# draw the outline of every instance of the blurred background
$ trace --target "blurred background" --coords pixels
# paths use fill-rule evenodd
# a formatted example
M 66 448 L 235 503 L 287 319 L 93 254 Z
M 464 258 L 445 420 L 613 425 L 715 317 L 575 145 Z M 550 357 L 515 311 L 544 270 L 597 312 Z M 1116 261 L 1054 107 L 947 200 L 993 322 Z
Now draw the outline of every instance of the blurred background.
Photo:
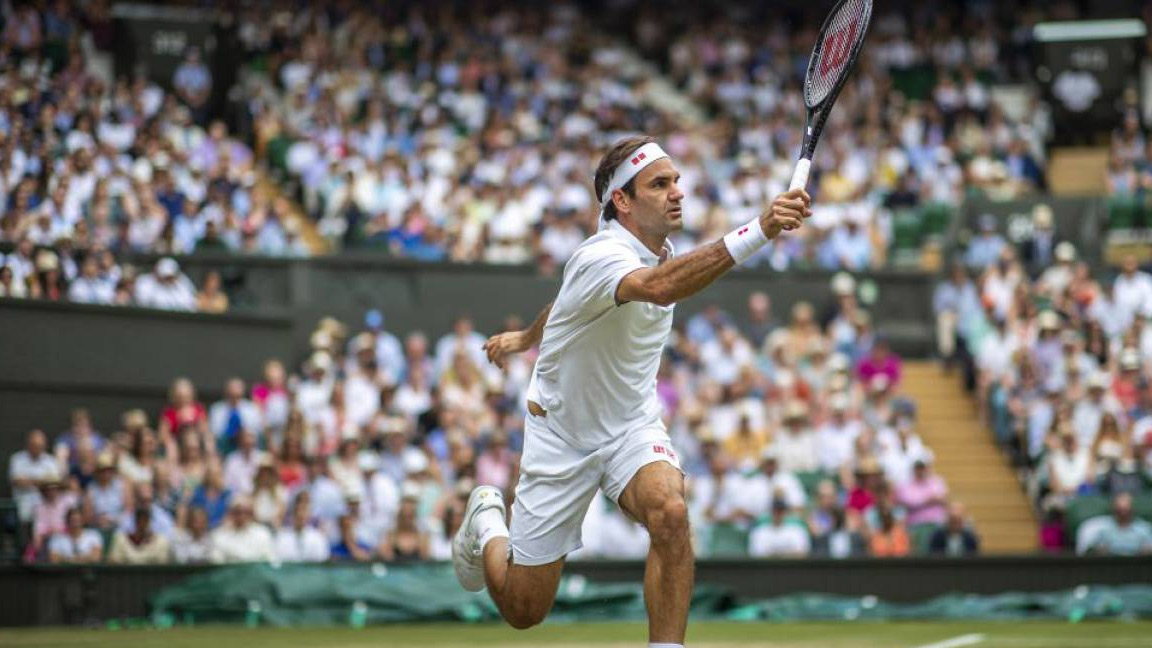
M 383 616 L 387 602 L 365 602 L 369 621 L 493 616 L 441 576 L 468 491 L 492 483 L 514 496 L 532 351 L 496 370 L 479 348 L 488 335 L 524 326 L 555 294 L 567 257 L 596 228 L 592 173 L 603 150 L 624 134 L 655 134 L 683 174 L 685 229 L 672 237 L 681 254 L 751 219 L 788 184 L 805 117 L 799 86 L 827 4 L 807 2 L 388 2 L 273 0 L 156 4 L 5 0 L 0 3 L 0 543 L 1 625 L 96 623 L 153 614 L 276 623 L 270 602 L 210 577 L 327 579 L 333 571 L 287 563 L 338 563 L 368 577 L 428 568 L 424 598 L 449 601 L 426 616 Z M 1152 141 L 1151 4 L 1124 0 L 1073 2 L 878 2 L 861 60 L 834 109 L 812 167 L 813 219 L 800 231 L 777 238 L 740 269 L 680 306 L 657 384 L 668 428 L 687 474 L 700 581 L 718 586 L 707 613 L 731 612 L 733 603 L 810 591 L 909 602 L 953 592 L 1051 591 L 1152 582 L 1152 273 Z M 636 584 L 642 572 L 647 533 L 598 497 L 569 570 L 579 578 Z M 1135 592 L 1117 593 L 1078 614 L 1148 615 Z M 768 604 L 741 608 L 756 619 L 784 609 Z M 347 600 L 321 620 L 344 623 Z M 212 571 L 235 562 L 254 572 Z

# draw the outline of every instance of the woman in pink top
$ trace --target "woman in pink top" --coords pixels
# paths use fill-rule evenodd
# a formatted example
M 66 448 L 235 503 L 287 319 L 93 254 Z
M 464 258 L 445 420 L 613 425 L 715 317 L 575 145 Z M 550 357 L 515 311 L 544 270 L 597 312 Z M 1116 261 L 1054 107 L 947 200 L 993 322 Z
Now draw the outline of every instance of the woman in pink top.
M 875 375 L 886 375 L 889 385 L 894 388 L 898 386 L 901 376 L 901 362 L 898 356 L 891 352 L 886 339 L 881 336 L 877 336 L 869 353 L 857 364 L 857 373 L 863 384 L 869 384 Z
M 845 506 L 847 510 L 862 513 L 873 507 L 876 503 L 878 493 L 883 478 L 881 468 L 876 458 L 870 454 L 861 457 L 858 461 L 855 473 L 855 483 L 849 490 Z
M 28 547 L 29 551 L 38 555 L 44 550 L 47 539 L 54 533 L 67 533 L 66 516 L 68 510 L 78 505 L 79 501 L 75 493 L 65 490 L 63 482 L 58 476 L 41 484 L 41 499 L 34 509 L 33 520 L 33 543 Z
M 947 503 L 948 489 L 942 478 L 932 473 L 925 459 L 918 459 L 914 465 L 913 478 L 905 483 L 898 486 L 896 493 L 898 503 L 907 509 L 906 521 L 909 526 L 926 523 L 941 525 L 947 520 Z
M 508 447 L 507 433 L 502 430 L 496 430 L 489 438 L 487 447 L 476 459 L 476 480 L 478 484 L 492 485 L 505 491 L 511 484 L 512 474 L 515 455 Z
M 258 405 L 262 412 L 265 425 L 276 430 L 281 430 L 287 425 L 291 408 L 291 398 L 286 385 L 286 373 L 283 364 L 278 360 L 268 360 L 264 367 L 264 381 L 252 386 L 252 400 Z

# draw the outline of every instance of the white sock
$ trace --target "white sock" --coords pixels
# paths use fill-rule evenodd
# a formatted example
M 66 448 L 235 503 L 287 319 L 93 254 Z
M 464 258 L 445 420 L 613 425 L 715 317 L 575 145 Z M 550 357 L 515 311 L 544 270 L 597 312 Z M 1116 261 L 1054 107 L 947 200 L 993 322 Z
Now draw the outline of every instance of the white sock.
M 491 508 L 478 513 L 474 519 L 480 542 L 481 552 L 490 540 L 500 537 L 509 538 L 509 533 L 503 513 L 499 509 Z
M 649 648 L 684 648 L 684 644 L 664 643 L 649 643 Z

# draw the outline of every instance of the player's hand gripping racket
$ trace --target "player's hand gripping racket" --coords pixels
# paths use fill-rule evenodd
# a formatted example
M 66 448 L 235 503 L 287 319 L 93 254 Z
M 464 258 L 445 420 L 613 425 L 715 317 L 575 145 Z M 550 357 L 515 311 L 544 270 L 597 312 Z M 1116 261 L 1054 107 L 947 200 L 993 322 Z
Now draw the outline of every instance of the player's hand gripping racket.
M 805 131 L 800 155 L 788 189 L 806 188 L 812 158 L 824 125 L 835 101 L 857 60 L 869 25 L 872 12 L 872 0 L 839 0 L 826 19 L 819 32 L 816 43 L 809 61 L 803 88 L 804 99 L 807 110 Z

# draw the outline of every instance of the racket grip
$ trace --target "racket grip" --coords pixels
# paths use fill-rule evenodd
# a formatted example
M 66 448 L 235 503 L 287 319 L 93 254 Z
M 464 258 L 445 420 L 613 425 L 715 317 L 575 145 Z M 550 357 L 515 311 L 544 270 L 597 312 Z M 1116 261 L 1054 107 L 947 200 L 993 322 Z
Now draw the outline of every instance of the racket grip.
M 789 185 L 789 191 L 806 188 L 811 164 L 811 160 L 804 158 L 800 158 L 797 163 Z

